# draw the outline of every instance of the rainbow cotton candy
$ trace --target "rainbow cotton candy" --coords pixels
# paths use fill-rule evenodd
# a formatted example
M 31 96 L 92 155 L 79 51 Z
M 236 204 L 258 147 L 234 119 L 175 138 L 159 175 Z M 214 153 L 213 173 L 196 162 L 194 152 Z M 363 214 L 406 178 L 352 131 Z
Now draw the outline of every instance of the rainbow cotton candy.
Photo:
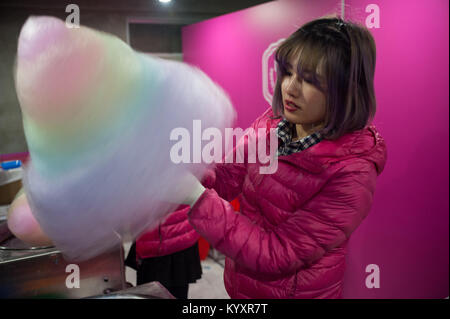
M 31 160 L 24 168 L 24 187 L 32 212 L 44 231 L 69 260 L 85 260 L 108 250 L 124 239 L 133 239 L 143 231 L 153 227 L 178 206 L 191 190 L 192 184 L 180 185 L 182 175 L 188 170 L 201 179 L 207 164 L 175 164 L 170 160 L 170 149 L 175 142 L 168 139 L 173 128 L 185 128 L 192 132 L 193 120 L 200 119 L 202 127 L 215 127 L 222 131 L 233 124 L 235 112 L 229 99 L 223 90 L 198 69 L 183 63 L 164 60 L 134 51 L 121 40 L 111 35 L 84 27 L 73 29 L 67 28 L 62 20 L 50 17 L 30 17 L 24 25 L 19 36 L 16 78 L 16 88 L 22 111 L 24 128 Z

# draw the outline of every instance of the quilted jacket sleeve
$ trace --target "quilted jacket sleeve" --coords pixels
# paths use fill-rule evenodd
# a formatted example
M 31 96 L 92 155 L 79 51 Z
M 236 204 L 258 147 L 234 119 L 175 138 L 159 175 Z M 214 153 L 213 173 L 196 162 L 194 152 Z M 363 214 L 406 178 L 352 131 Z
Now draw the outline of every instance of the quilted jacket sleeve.
M 215 190 L 206 190 L 192 208 L 189 214 L 191 225 L 214 247 L 238 263 L 258 273 L 272 275 L 285 274 L 315 263 L 328 251 L 344 243 L 367 215 L 371 207 L 375 186 L 376 172 L 374 168 L 368 166 L 362 171 L 360 163 L 357 167 L 347 166 L 335 175 L 321 191 L 305 205 L 291 216 L 272 230 L 267 230 L 255 224 L 245 216 L 235 212 L 230 204 L 219 196 Z
M 219 196 L 227 201 L 230 201 L 237 197 L 242 191 L 242 186 L 245 178 L 246 170 L 245 164 L 234 163 L 226 164 L 221 164 L 216 165 L 214 169 L 209 169 L 201 181 L 204 187 L 215 190 Z

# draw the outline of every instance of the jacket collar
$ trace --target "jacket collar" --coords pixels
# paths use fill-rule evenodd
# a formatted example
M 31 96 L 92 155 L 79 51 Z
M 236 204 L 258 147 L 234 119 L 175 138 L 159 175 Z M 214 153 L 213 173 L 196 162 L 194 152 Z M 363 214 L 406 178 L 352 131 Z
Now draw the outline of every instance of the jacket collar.
M 386 147 L 385 142 L 373 124 L 360 130 L 346 134 L 335 140 L 323 140 L 319 143 L 310 147 L 303 151 L 286 156 L 280 156 L 279 159 L 304 168 L 312 173 L 320 173 L 332 164 L 341 161 L 352 158 L 362 158 L 371 162 L 375 165 L 378 176 L 383 171 L 386 161 Z M 273 122 L 272 126 L 277 124 Z

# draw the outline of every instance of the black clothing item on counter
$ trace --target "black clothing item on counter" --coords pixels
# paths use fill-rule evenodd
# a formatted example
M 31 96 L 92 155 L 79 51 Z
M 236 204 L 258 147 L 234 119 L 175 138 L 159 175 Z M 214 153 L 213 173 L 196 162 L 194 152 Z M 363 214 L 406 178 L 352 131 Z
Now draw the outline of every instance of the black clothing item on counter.
M 142 259 L 137 261 L 135 243 L 132 244 L 124 265 L 131 267 L 137 271 L 136 285 L 141 285 L 149 282 L 156 281 L 160 282 L 173 296 L 179 299 L 187 299 L 188 287 L 190 283 L 194 283 L 201 278 L 202 274 L 198 243 L 186 249 L 169 255 Z

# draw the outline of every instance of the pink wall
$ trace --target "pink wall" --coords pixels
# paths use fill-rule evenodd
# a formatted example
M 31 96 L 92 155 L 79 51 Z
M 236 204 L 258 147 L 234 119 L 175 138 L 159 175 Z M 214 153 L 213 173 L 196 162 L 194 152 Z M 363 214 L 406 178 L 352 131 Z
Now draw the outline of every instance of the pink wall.
M 448 1 L 431 0 L 376 0 L 380 13 L 380 28 L 371 30 L 377 45 L 377 61 L 375 84 L 378 109 L 375 121 L 388 146 L 388 161 L 383 174 L 379 177 L 373 206 L 369 215 L 353 235 L 349 245 L 344 294 L 344 298 L 442 298 L 449 295 L 449 82 L 449 62 L 448 35 L 449 31 Z M 245 128 L 269 105 L 263 95 L 263 76 L 269 79 L 265 91 L 271 93 L 270 80 L 270 68 L 274 66 L 272 58 L 267 62 L 268 76 L 263 71 L 262 62 L 265 50 L 279 39 L 284 38 L 308 21 L 326 14 L 340 11 L 341 1 L 282 0 L 269 3 L 212 19 L 183 28 L 183 51 L 185 61 L 198 66 L 208 74 L 230 94 L 239 116 L 237 126 Z M 367 15 L 364 8 L 375 1 L 346 0 L 345 17 L 363 23 Z M 366 288 L 365 281 L 367 277 L 366 266 L 370 264 L 377 264 L 380 270 L 380 288 Z

